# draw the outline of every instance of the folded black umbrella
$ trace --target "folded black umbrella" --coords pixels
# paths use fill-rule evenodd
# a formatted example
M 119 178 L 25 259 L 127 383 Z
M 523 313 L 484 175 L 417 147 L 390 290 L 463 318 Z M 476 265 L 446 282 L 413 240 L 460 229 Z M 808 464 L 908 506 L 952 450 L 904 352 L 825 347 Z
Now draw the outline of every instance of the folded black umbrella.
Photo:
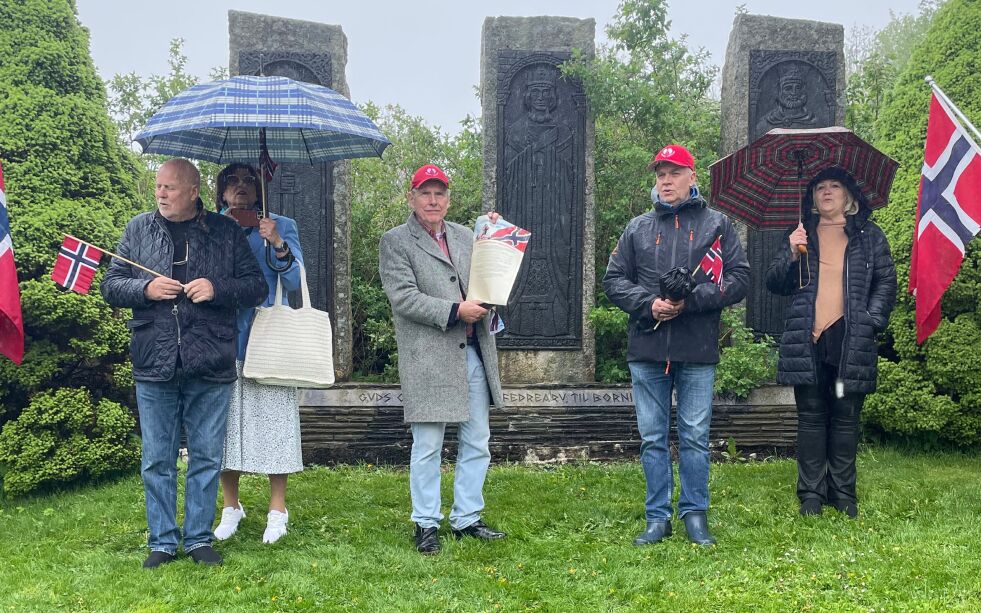
M 684 299 L 691 293 L 694 283 L 691 272 L 686 267 L 676 267 L 661 275 L 659 282 L 661 297 L 669 300 L 676 301 Z

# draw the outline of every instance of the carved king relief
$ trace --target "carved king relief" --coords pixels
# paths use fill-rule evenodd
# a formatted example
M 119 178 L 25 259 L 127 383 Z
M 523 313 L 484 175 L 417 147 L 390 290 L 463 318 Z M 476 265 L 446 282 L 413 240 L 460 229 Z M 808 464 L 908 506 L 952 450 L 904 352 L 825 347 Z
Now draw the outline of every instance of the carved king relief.
M 557 65 L 567 58 L 548 53 L 512 52 L 502 51 L 500 58 L 498 162 L 498 200 L 500 213 L 508 220 L 531 231 L 532 235 L 511 299 L 503 314 L 507 328 L 498 338 L 498 346 L 505 348 L 580 348 L 581 344 L 583 209 L 585 107 L 581 85 L 562 79 Z
M 750 69 L 750 143 L 774 128 L 813 128 L 830 126 L 834 123 L 836 100 L 834 64 L 835 55 L 830 52 L 802 52 L 755 50 L 751 52 Z

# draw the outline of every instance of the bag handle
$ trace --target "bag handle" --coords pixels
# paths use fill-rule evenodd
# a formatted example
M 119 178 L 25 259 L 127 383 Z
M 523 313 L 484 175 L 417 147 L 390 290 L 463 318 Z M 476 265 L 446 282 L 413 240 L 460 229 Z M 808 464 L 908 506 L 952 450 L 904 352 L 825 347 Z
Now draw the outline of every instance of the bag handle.
M 310 301 L 309 291 L 305 273 L 305 267 L 298 261 L 296 261 L 297 266 L 299 266 L 302 303 L 301 309 L 312 308 Z M 277 306 L 282 304 L 282 274 L 277 274 L 277 286 L 274 304 Z

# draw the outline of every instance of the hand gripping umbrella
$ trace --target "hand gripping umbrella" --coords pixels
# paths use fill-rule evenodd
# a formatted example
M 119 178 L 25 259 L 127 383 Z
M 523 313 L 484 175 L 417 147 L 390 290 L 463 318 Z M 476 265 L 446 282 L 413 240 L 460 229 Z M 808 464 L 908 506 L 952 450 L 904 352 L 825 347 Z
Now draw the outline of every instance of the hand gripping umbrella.
M 801 221 L 804 185 L 818 172 L 828 167 L 837 166 L 849 172 L 865 195 L 872 210 L 885 206 L 898 163 L 887 156 L 846 128 L 835 126 L 815 129 L 774 129 L 750 144 L 711 165 L 711 205 L 729 214 L 757 230 L 781 228 Z
M 295 81 L 281 76 L 237 76 L 226 80 L 196 85 L 175 96 L 153 115 L 135 139 L 144 152 L 184 157 L 218 163 L 242 162 L 260 165 L 262 213 L 267 216 L 265 180 L 274 167 L 273 160 L 279 163 L 313 163 L 381 155 L 390 142 L 372 121 L 349 100 L 331 88 Z

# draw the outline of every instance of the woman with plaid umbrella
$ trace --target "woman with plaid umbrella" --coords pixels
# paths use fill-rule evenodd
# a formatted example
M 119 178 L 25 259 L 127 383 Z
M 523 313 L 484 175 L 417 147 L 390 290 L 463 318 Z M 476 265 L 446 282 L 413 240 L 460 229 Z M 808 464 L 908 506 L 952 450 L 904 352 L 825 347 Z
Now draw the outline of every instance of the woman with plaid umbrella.
M 794 386 L 798 417 L 797 455 L 798 473 L 797 491 L 802 516 L 821 514 L 823 506 L 832 506 L 853 518 L 857 516 L 856 463 L 860 413 L 866 394 L 875 390 L 877 358 L 876 334 L 884 330 L 896 299 L 896 273 L 884 232 L 869 219 L 872 210 L 851 174 L 836 166 L 819 171 L 806 188 L 803 203 L 803 221 L 788 234 L 788 249 L 780 251 L 767 271 L 766 286 L 775 294 L 792 296 L 780 345 L 777 382 Z

